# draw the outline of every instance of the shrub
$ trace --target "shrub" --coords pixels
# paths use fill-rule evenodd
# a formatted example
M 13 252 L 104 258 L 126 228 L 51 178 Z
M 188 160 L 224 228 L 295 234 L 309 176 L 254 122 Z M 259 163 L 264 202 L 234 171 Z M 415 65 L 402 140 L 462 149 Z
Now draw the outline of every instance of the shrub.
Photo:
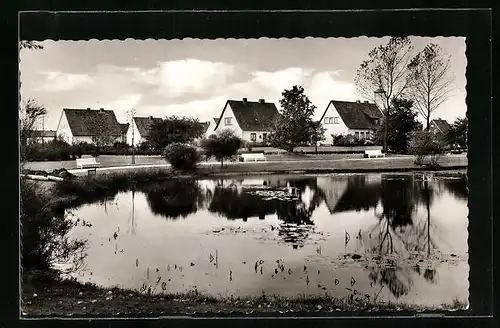
M 425 131 L 419 132 L 421 131 L 409 134 L 408 151 L 411 154 L 415 156 L 415 164 L 420 165 L 424 164 L 423 161 L 428 155 L 430 159 L 430 164 L 433 166 L 437 166 L 440 158 L 444 152 L 444 146 L 442 142 L 434 137 L 431 133 Z
M 347 146 L 345 147 L 361 146 L 366 144 L 370 142 L 369 140 L 365 139 L 361 139 L 357 137 L 354 135 L 349 134 L 347 135 L 333 135 L 333 145 L 336 146 Z
M 55 270 L 54 263 L 58 262 L 69 263 L 73 259 L 73 267 L 69 269 L 75 269 L 81 264 L 85 255 L 84 251 L 86 242 L 83 240 L 70 240 L 68 234 L 75 224 L 64 211 L 60 211 L 52 207 L 50 200 L 44 193 L 36 182 L 28 181 L 22 178 L 20 188 L 20 197 L 21 213 L 20 217 L 22 241 L 21 260 L 22 269 Z
M 185 171 L 194 170 L 196 166 L 201 159 L 201 155 L 195 147 L 186 144 L 180 143 L 172 143 L 164 149 L 163 155 L 173 168 L 177 170 L 187 170 Z
M 230 130 L 224 130 L 217 134 L 207 139 L 203 140 L 202 144 L 205 154 L 207 158 L 214 157 L 221 162 L 221 168 L 223 167 L 223 163 L 224 159 L 230 159 L 236 155 L 239 149 L 242 145 L 243 141 Z

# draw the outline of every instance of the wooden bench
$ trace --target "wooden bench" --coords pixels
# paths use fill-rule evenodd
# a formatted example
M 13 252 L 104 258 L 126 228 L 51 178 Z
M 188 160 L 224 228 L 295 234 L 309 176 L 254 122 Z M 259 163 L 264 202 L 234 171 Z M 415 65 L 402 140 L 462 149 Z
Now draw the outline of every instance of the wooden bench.
M 374 158 L 381 157 L 385 157 L 385 154 L 380 151 L 382 150 L 378 149 L 376 150 L 365 150 L 364 152 L 364 156 L 365 158 L 369 158 L 376 157 Z
M 76 164 L 78 169 L 79 168 L 83 169 L 84 167 L 84 166 L 92 168 L 95 168 L 99 166 L 101 164 L 97 162 L 95 157 L 90 157 L 88 158 L 80 158 L 76 159 Z
M 264 153 L 242 153 L 241 156 L 244 162 L 253 161 L 266 161 L 266 156 L 265 158 Z

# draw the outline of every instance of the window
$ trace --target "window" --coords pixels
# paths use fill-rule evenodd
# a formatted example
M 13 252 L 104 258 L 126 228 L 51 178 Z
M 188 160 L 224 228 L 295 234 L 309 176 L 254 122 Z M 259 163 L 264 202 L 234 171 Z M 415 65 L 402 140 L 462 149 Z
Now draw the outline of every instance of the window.
M 335 124 L 339 124 L 340 122 L 339 121 L 339 117 L 334 117 L 333 120 L 334 125 Z
M 330 124 L 330 118 L 329 117 L 325 117 L 324 120 L 324 124 Z
M 250 137 L 251 141 L 256 141 L 256 133 L 251 133 Z
M 365 132 L 360 132 L 360 138 L 363 139 L 365 138 Z
M 224 119 L 224 124 L 227 125 L 232 125 L 232 119 L 231 117 L 227 117 L 225 118 Z
M 337 117 L 325 117 L 324 120 L 324 124 L 338 124 L 339 122 L 339 118 Z
M 355 137 L 358 138 L 359 138 L 359 132 L 355 132 Z

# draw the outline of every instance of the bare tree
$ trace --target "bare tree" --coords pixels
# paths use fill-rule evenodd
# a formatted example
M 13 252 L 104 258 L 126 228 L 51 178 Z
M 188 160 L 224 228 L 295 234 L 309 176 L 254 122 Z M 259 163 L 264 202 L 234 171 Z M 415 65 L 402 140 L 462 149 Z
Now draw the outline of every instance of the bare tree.
M 96 147 L 96 155 L 98 155 L 100 147 L 110 144 L 113 140 L 113 136 L 112 136 L 110 128 L 108 124 L 108 120 L 104 117 L 105 113 L 98 112 L 97 115 L 92 115 L 87 122 L 87 129 L 90 134 L 90 138 Z
M 429 130 L 430 119 L 432 112 L 438 108 L 441 104 L 447 100 L 450 94 L 453 89 L 452 85 L 455 77 L 450 73 L 450 62 L 451 56 L 445 58 L 442 53 L 441 48 L 435 44 L 429 44 L 419 53 L 412 59 L 408 66 L 411 74 L 412 82 L 409 91 L 414 101 L 414 106 L 426 121 L 426 130 Z
M 401 97 L 410 84 L 410 77 L 408 67 L 413 49 L 411 42 L 408 37 L 392 37 L 386 45 L 381 45 L 371 50 L 368 55 L 369 59 L 362 62 L 355 78 L 355 82 L 357 91 L 360 96 L 377 104 L 384 116 L 384 135 L 383 150 L 387 151 L 388 119 L 388 112 L 392 99 Z
M 27 153 L 32 145 L 35 141 L 35 134 L 34 129 L 36 125 L 38 120 L 46 114 L 46 108 L 39 104 L 33 99 L 29 99 L 19 108 L 20 130 L 20 149 L 21 161 L 25 160 Z

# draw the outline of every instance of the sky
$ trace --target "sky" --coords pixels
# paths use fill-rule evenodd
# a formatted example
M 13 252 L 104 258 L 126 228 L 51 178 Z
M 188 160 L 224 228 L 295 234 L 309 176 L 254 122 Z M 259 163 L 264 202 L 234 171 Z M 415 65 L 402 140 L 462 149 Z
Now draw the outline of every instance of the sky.
M 275 103 L 278 108 L 282 92 L 294 85 L 304 86 L 305 93 L 316 107 L 315 118 L 320 117 L 331 99 L 348 101 L 365 100 L 355 92 L 354 78 L 361 62 L 368 58 L 368 52 L 376 46 L 387 43 L 389 38 L 359 37 L 355 38 L 227 39 L 205 40 L 198 39 L 154 40 L 135 40 L 43 41 L 41 50 L 20 50 L 20 87 L 21 102 L 33 97 L 48 110 L 43 123 L 43 128 L 55 130 L 63 108 L 102 108 L 114 110 L 119 122 L 127 122 L 127 112 L 134 107 L 137 116 L 152 116 L 163 117 L 171 115 L 195 117 L 204 122 L 219 116 L 227 100 L 247 98 L 250 102 L 260 99 Z M 442 49 L 444 54 L 451 56 L 451 71 L 454 76 L 453 92 L 447 101 L 432 114 L 432 118 L 442 118 L 451 122 L 466 115 L 465 91 L 466 79 L 465 37 L 410 37 L 416 52 L 421 50 L 429 43 L 437 43 Z

